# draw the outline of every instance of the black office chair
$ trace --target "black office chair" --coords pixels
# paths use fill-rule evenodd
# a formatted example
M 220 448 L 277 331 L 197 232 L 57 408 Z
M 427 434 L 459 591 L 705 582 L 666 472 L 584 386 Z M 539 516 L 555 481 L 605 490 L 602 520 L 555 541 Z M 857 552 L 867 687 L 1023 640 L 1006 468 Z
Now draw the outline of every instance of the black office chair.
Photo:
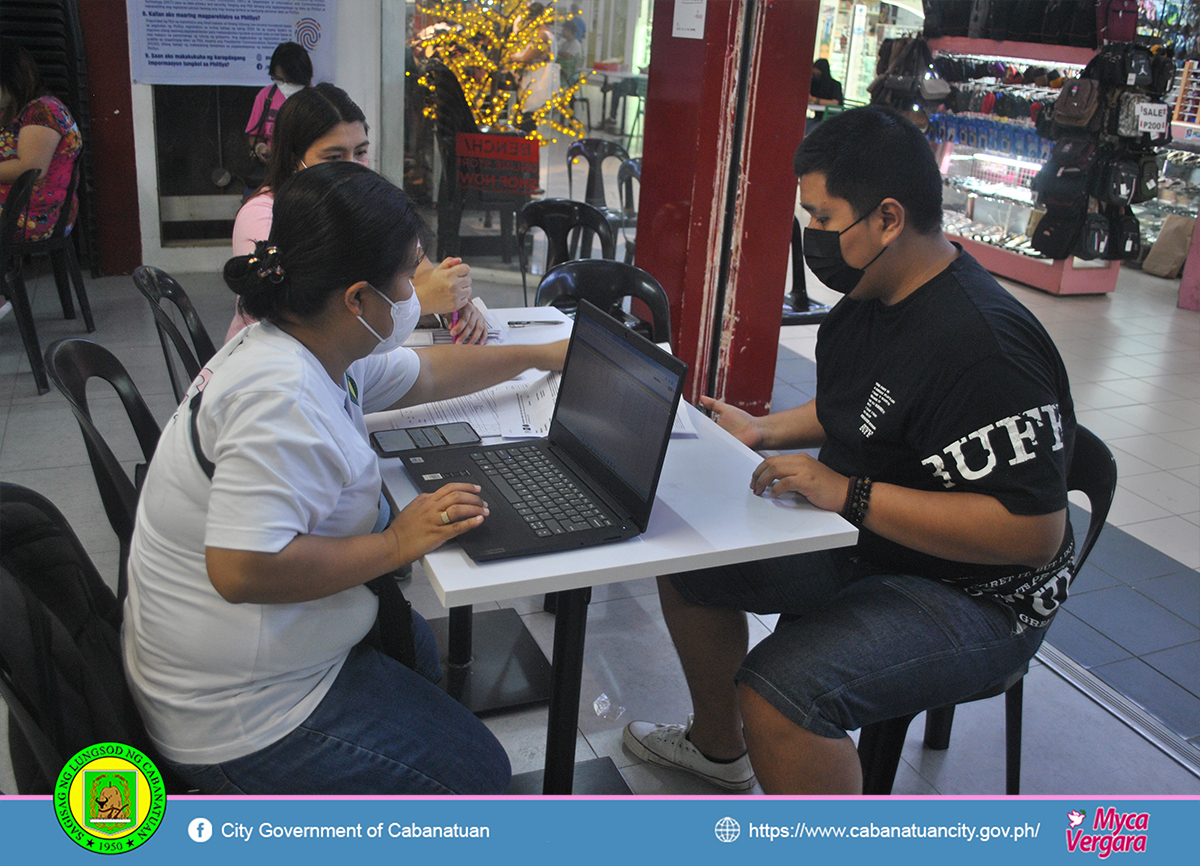
M 587 300 L 620 320 L 624 316 L 621 306 L 622 298 L 629 297 L 642 301 L 649 309 L 652 317 L 649 327 L 641 328 L 653 342 L 671 342 L 671 330 L 669 301 L 661 285 L 648 273 L 632 265 L 621 262 L 598 259 L 583 259 L 560 264 L 546 275 L 539 286 L 535 301 L 538 306 L 553 305 L 561 309 L 573 310 L 579 298 Z M 645 325 L 638 320 L 632 324 Z
M 139 493 L 146 469 L 156 449 L 161 429 L 122 364 L 104 347 L 84 339 L 66 339 L 54 342 L 46 349 L 46 364 L 51 380 L 68 401 L 82 433 L 106 515 L 119 541 L 118 599 L 123 601 L 127 588 L 127 564 Z M 86 385 L 93 376 L 103 378 L 116 390 L 132 425 L 145 461 L 135 467 L 134 478 L 130 478 L 93 422 L 87 402 Z
M 75 319 L 75 312 L 71 297 L 71 288 L 73 284 L 87 332 L 92 333 L 96 329 L 74 245 L 76 237 L 72 231 L 71 211 L 82 168 L 82 156 L 75 161 L 63 205 L 60 209 L 53 232 L 45 239 L 25 242 L 22 249 L 22 255 L 45 255 L 50 258 L 61 305 L 65 319 Z
M 34 182 L 39 174 L 37 169 L 29 169 L 18 177 L 11 186 L 0 219 L 0 292 L 11 301 L 17 325 L 31 368 L 38 394 L 50 391 L 27 289 L 23 279 L 22 266 L 23 230 L 19 228 L 20 219 L 27 209 Z
M 615 242 L 611 228 L 603 213 L 589 204 L 572 200 L 551 198 L 533 201 L 523 206 L 517 216 L 517 244 L 521 269 L 524 302 L 528 306 L 527 283 L 526 275 L 529 269 L 526 235 L 533 228 L 539 228 L 545 233 L 547 242 L 547 253 L 544 273 L 548 273 L 554 266 L 572 259 L 570 238 L 573 231 L 592 230 L 601 240 L 601 255 L 606 259 L 615 259 Z
M 189 386 L 216 351 L 214 344 L 186 293 L 175 279 L 163 270 L 148 266 L 141 266 L 134 270 L 132 277 L 137 287 L 150 303 L 176 402 L 181 402 Z M 170 314 L 162 305 L 164 300 L 173 304 L 182 318 L 191 340 L 190 347 Z M 172 344 L 186 374 L 186 381 L 179 375 L 170 348 Z
M 1074 573 L 1078 573 L 1102 530 L 1116 489 L 1117 468 L 1110 450 L 1094 433 L 1077 425 L 1073 458 L 1068 475 L 1068 489 L 1082 491 L 1090 502 L 1091 512 L 1088 529 L 1076 553 Z M 863 794 L 890 794 L 910 723 L 917 712 L 865 726 L 861 730 L 858 749 L 863 771 Z M 1006 790 L 1009 795 L 1019 795 L 1023 698 L 1023 677 L 1028 671 L 1027 663 L 999 683 L 958 703 L 968 703 L 1004 694 L 1006 705 Z M 935 749 L 947 749 L 955 705 L 927 709 L 925 746 Z
M 0 531 L 5 543 L 0 552 L 0 693 L 9 709 L 9 749 L 18 794 L 49 794 L 66 762 L 79 751 L 100 741 L 131 744 L 154 759 L 157 755 L 146 734 L 124 678 L 120 633 L 123 608 L 97 571 L 62 513 L 42 495 L 12 483 L 0 483 Z M 185 793 L 189 788 L 158 761 L 169 793 Z
M 602 210 L 614 232 L 622 226 L 622 213 L 608 208 L 603 178 L 603 162 L 609 158 L 617 158 L 623 164 L 630 159 L 627 150 L 617 142 L 608 139 L 586 138 L 573 141 L 567 150 L 568 197 L 573 199 L 572 167 L 581 159 L 587 160 L 588 166 L 583 201 Z M 592 232 L 586 230 L 578 240 L 581 258 L 591 257 Z
M 638 197 L 634 195 L 633 182 L 637 180 L 640 190 L 642 158 L 639 157 L 624 161 L 618 169 L 617 181 L 621 216 L 620 226 L 625 245 L 624 263 L 633 264 L 636 252 L 636 233 L 632 239 L 626 229 L 632 228 L 636 229 L 637 221 Z

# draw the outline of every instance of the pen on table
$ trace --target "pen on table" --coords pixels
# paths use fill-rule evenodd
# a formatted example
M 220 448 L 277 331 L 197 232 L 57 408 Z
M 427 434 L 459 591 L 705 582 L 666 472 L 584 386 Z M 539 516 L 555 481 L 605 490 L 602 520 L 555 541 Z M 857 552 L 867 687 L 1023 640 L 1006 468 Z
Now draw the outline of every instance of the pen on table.
M 540 326 L 550 326 L 554 325 L 567 324 L 565 320 L 519 320 L 517 321 L 508 321 L 507 325 L 511 327 Z

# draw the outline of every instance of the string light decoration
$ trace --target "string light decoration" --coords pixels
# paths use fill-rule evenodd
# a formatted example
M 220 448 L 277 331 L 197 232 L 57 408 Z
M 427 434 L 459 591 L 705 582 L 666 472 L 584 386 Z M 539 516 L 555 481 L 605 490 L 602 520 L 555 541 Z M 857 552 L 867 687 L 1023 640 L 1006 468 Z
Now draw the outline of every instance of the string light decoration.
M 526 63 L 515 59 L 532 46 L 538 55 L 547 56 L 551 50 L 550 41 L 541 33 L 557 20 L 552 0 L 538 17 L 517 21 L 528 8 L 528 0 L 478 0 L 474 2 L 435 3 L 424 10 L 441 21 L 414 38 L 414 48 L 442 61 L 458 80 L 476 122 L 480 127 L 507 128 L 513 126 L 509 118 L 511 99 L 513 112 L 523 113 L 532 91 L 532 73 L 546 66 L 549 61 L 544 59 Z M 586 80 L 584 76 L 570 86 L 553 88 L 548 100 L 531 114 L 535 128 L 525 136 L 545 144 L 558 139 L 548 139 L 539 131 L 544 125 L 565 136 L 579 138 L 587 134 L 583 124 L 574 117 L 572 101 Z M 428 75 L 418 77 L 418 84 L 432 93 L 436 88 Z M 436 120 L 436 104 L 428 99 L 424 115 Z

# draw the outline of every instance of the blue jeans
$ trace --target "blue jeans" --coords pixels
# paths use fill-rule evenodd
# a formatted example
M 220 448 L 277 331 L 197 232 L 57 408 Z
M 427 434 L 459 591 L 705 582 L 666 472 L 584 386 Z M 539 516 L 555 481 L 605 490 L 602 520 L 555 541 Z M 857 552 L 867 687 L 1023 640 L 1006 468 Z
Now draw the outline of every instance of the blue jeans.
M 335 682 L 313 713 L 295 730 L 260 751 L 213 765 L 185 765 L 166 762 L 185 780 L 210 794 L 507 794 L 512 771 L 504 749 L 486 727 L 464 707 L 434 684 L 440 677 L 436 643 L 428 624 L 413 612 L 418 668 L 414 671 L 378 651 L 361 645 L 352 649 Z
M 794 723 L 819 735 L 835 738 L 870 723 L 960 701 L 1004 679 L 1035 654 L 1047 629 L 1020 628 L 1014 614 L 1001 604 L 929 578 L 892 574 L 856 561 L 849 548 L 740 564 L 671 576 L 672 584 L 690 603 L 764 613 L 788 613 L 798 618 L 779 624 L 774 633 L 751 650 L 736 676 Z

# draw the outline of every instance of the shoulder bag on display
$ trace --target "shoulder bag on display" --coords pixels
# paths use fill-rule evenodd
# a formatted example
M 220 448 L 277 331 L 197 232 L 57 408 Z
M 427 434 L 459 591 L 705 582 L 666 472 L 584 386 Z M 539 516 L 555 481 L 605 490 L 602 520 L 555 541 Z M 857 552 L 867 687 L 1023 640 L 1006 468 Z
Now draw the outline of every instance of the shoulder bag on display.
M 1060 129 L 1068 127 L 1078 130 L 1090 132 L 1097 132 L 1099 128 L 1101 87 L 1098 81 L 1090 79 L 1069 79 L 1064 84 L 1055 103 L 1054 120 Z
M 1049 258 L 1057 260 L 1065 259 L 1073 255 L 1081 228 L 1082 216 L 1078 209 L 1049 209 L 1038 222 L 1031 240 L 1033 248 Z
M 1075 255 L 1083 259 L 1088 260 L 1106 257 L 1109 249 L 1111 230 L 1108 217 L 1101 213 L 1090 212 L 1085 215 L 1080 232 Z

